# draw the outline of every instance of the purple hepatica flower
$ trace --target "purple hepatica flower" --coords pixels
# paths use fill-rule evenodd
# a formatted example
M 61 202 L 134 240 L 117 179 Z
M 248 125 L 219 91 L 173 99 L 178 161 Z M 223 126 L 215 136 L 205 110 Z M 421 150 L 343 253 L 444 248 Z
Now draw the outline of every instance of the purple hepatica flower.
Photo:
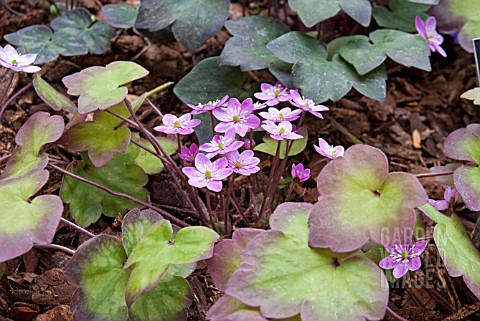
M 185 167 L 181 170 L 189 179 L 188 183 L 192 186 L 200 188 L 207 187 L 210 191 L 219 192 L 222 188 L 222 183 L 221 181 L 231 175 L 233 171 L 231 168 L 226 168 L 227 164 L 227 160 L 224 158 L 220 158 L 212 163 L 208 157 L 203 154 L 198 154 L 195 158 L 195 167 Z
M 267 106 L 266 103 L 256 102 L 253 104 L 254 108 L 253 107 L 254 111 L 263 109 L 264 108 Z
M 265 104 L 269 106 L 274 106 L 282 102 L 287 101 L 291 99 L 290 90 L 280 83 L 278 83 L 273 86 L 267 83 L 263 83 L 261 86 L 261 92 L 253 94 L 258 99 L 266 101 Z
M 235 141 L 235 130 L 236 129 L 232 128 L 226 131 L 225 136 L 215 135 L 210 143 L 201 144 L 200 149 L 202 151 L 207 151 L 207 157 L 211 158 L 219 154 L 224 154 L 238 149 L 244 145 L 244 141 Z
M 291 175 L 293 179 L 297 179 L 296 178 L 300 181 L 298 182 L 303 182 L 309 179 L 310 177 L 310 169 L 306 169 L 302 163 L 297 164 L 299 165 L 292 164 Z
M 379 262 L 379 266 L 384 269 L 393 269 L 393 276 L 396 278 L 400 278 L 404 276 L 409 270 L 414 271 L 419 269 L 421 265 L 421 261 L 419 256 L 423 253 L 427 245 L 427 241 L 419 241 L 413 244 L 397 244 L 389 246 L 385 246 L 385 249 L 391 254 Z
M 329 108 L 323 105 L 315 105 L 315 103 L 313 100 L 304 98 L 296 91 L 292 91 L 291 94 L 292 97 L 290 101 L 291 104 L 303 110 L 307 111 L 311 113 L 317 117 L 323 119 L 323 116 L 319 113 L 322 111 L 327 111 L 330 109 Z
M 199 150 L 198 146 L 194 143 L 190 145 L 190 147 L 183 146 L 181 147 L 181 151 L 178 155 L 180 158 L 187 162 L 194 162 L 195 158 L 199 152 Z
M 256 173 L 261 169 L 257 166 L 261 159 L 254 157 L 254 152 L 250 150 L 246 150 L 239 154 L 237 150 L 227 153 L 226 158 L 228 162 L 228 167 L 232 169 L 236 173 L 248 176 L 251 174 Z
M 37 66 L 31 66 L 35 60 L 37 56 L 36 54 L 27 54 L 23 55 L 18 53 L 11 45 L 6 45 L 4 48 L 0 47 L 0 65 L 5 67 L 14 71 L 22 72 L 33 73 L 37 72 L 41 70 L 41 68 Z
M 229 128 L 234 128 L 236 133 L 242 137 L 246 134 L 248 130 L 257 128 L 260 124 L 260 119 L 253 114 L 253 102 L 251 98 L 244 100 L 241 104 L 235 97 L 229 100 L 226 108 L 221 108 L 213 110 L 213 114 L 217 119 L 221 121 L 215 128 L 216 131 L 221 132 L 226 132 Z
M 221 100 L 209 101 L 208 103 L 204 104 L 192 105 L 194 104 L 186 104 L 190 107 L 194 110 L 190 113 L 193 114 L 199 114 L 219 108 L 225 106 L 225 102 L 227 101 L 229 97 L 228 96 L 224 96 Z
M 168 134 L 177 134 L 184 135 L 192 133 L 194 131 L 193 128 L 201 123 L 201 120 L 197 119 L 191 119 L 191 113 L 186 114 L 181 116 L 182 117 L 177 117 L 171 114 L 165 114 L 162 120 L 163 125 L 155 127 L 154 130 Z
M 279 124 L 277 126 L 274 122 L 267 120 L 263 126 L 262 124 L 262 128 L 263 128 L 269 133 L 271 138 L 277 140 L 286 140 L 284 139 L 294 140 L 303 138 L 304 137 L 300 135 L 293 132 L 293 127 L 291 123 L 287 121 L 283 121 Z
M 344 153 L 344 147 L 339 145 L 334 147 L 334 146 L 327 143 L 324 139 L 320 138 L 319 139 L 319 146 L 314 145 L 315 150 L 321 155 L 327 158 L 333 159 L 339 157 L 343 157 Z
M 458 199 L 458 192 L 450 187 L 447 187 L 444 193 L 444 200 L 440 200 L 438 201 L 431 199 L 428 200 L 428 203 L 435 207 L 438 211 L 442 211 L 448 209 L 451 202 L 453 198 L 453 203 L 455 203 Z
M 299 109 L 297 109 L 293 111 L 289 108 L 287 107 L 280 110 L 272 107 L 268 109 L 268 112 L 261 112 L 258 114 L 264 118 L 264 119 L 269 120 L 273 122 L 292 121 L 296 120 L 300 117 L 299 114 L 303 111 Z
M 432 52 L 436 52 L 436 51 L 444 57 L 448 56 L 447 55 L 443 48 L 440 46 L 444 40 L 442 36 L 436 31 L 436 18 L 432 16 L 428 17 L 425 23 L 419 16 L 416 16 L 415 21 L 415 26 L 418 32 L 427 42 L 429 47 Z

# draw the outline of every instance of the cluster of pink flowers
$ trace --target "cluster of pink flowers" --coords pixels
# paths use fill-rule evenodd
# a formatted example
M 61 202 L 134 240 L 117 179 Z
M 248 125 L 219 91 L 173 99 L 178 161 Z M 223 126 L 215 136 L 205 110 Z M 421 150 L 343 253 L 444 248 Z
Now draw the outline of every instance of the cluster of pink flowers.
M 264 83 L 261 87 L 261 92 L 253 94 L 261 102 L 254 102 L 250 97 L 241 102 L 237 99 L 226 96 L 221 99 L 198 105 L 188 104 L 192 111 L 179 117 L 171 114 L 164 115 L 161 125 L 153 129 L 166 134 L 186 135 L 193 133 L 195 127 L 202 122 L 197 119 L 192 119 L 192 115 L 208 112 L 219 122 L 213 127 L 215 132 L 211 141 L 199 146 L 193 144 L 189 147 L 181 146 L 179 157 L 186 162 L 195 165 L 181 169 L 189 179 L 189 185 L 200 188 L 204 187 L 216 192 L 222 189 L 222 180 L 234 173 L 242 175 L 250 175 L 260 171 L 258 165 L 260 161 L 251 150 L 255 143 L 248 138 L 244 138 L 248 133 L 261 127 L 275 140 L 295 140 L 304 138 L 298 132 L 306 113 L 310 113 L 317 117 L 323 119 L 321 112 L 330 110 L 326 106 L 314 104 L 315 102 L 300 95 L 296 89 L 290 89 L 279 83 L 272 85 Z M 322 140 L 325 144 L 320 143 L 320 150 L 315 146 L 317 151 L 326 157 L 331 158 L 343 156 L 343 146 L 332 147 Z M 301 183 L 310 177 L 310 170 L 304 168 L 303 164 L 293 165 L 292 170 L 292 177 Z M 279 104 L 290 104 L 290 107 L 275 108 Z M 269 106 L 268 111 L 255 112 Z M 296 126 L 291 123 L 298 120 Z

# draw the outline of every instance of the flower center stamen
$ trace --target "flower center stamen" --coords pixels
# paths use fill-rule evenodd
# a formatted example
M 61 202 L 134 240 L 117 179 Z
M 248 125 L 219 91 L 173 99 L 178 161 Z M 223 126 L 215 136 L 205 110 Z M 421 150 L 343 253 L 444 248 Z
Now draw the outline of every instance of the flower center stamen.
M 233 120 L 235 123 L 239 121 L 240 119 L 238 115 L 234 115 L 233 118 Z
M 239 161 L 238 160 L 235 164 L 235 166 L 238 170 L 239 169 L 242 167 L 242 163 Z
M 223 142 L 219 142 L 218 145 L 218 146 L 220 149 L 224 149 L 225 148 L 225 144 Z
M 174 124 L 174 128 L 180 128 L 180 124 L 181 125 L 179 121 L 175 121 Z
M 205 171 L 205 178 L 210 179 L 211 177 L 211 172 L 209 171 Z
M 279 134 L 284 134 L 285 133 L 285 129 L 284 128 L 280 128 L 279 130 Z

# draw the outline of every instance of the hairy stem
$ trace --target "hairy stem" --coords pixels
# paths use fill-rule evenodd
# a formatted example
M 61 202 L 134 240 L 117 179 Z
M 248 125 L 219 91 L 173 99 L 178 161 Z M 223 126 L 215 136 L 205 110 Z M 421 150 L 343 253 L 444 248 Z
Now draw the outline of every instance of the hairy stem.
M 277 146 L 276 152 L 273 160 L 271 170 L 270 168 L 269 181 L 269 186 L 268 184 L 266 191 L 265 189 L 264 199 L 261 206 L 259 214 L 257 218 L 257 222 L 262 219 L 265 209 L 267 202 L 268 204 L 270 192 L 273 188 L 274 191 L 273 180 L 279 159 L 280 156 L 281 140 L 279 140 Z
M 167 212 L 148 203 L 142 200 L 136 198 L 128 194 L 114 191 L 104 186 L 99 184 L 72 173 L 62 168 L 52 164 L 47 165 L 62 173 L 78 180 L 84 183 L 88 184 L 104 191 L 112 195 L 125 198 L 132 201 L 144 206 L 157 212 L 179 225 L 185 227 L 190 225 L 186 223 Z
M 452 171 L 448 171 L 450 172 L 431 173 L 427 173 L 417 174 L 413 175 L 418 178 L 425 178 L 430 177 L 445 176 L 452 175 L 455 173 Z
M 69 221 L 62 217 L 60 220 L 62 223 L 70 228 L 79 232 L 86 235 L 91 238 L 95 237 L 95 234 L 94 234 L 79 226 Z
M 0 108 L 0 119 L 1 119 L 5 110 L 12 102 L 14 100 L 25 91 L 30 88 L 33 84 L 33 82 L 31 82 L 24 87 L 11 96 Z M 8 87 L 10 87 L 11 83 L 11 81 L 10 81 L 8 86 L 4 94 L 4 96 L 0 101 L 2 101 L 7 93 L 8 91 Z M 13 75 L 11 79 L 13 80 Z
M 58 245 L 54 244 L 47 244 L 43 245 L 39 244 L 34 244 L 33 247 L 36 248 L 42 248 L 59 250 L 67 253 L 71 255 L 72 257 L 75 253 L 75 251 L 70 249 L 63 246 Z

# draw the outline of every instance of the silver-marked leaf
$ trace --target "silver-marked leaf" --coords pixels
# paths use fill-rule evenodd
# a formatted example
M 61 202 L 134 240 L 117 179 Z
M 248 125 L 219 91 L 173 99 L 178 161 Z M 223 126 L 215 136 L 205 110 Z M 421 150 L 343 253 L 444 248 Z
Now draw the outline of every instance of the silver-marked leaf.
M 143 0 L 141 3 L 135 26 L 138 29 L 147 29 L 154 31 L 164 29 L 171 25 L 173 33 L 178 41 L 190 51 L 195 51 L 209 38 L 215 34 L 223 25 L 227 19 L 229 14 L 229 0 Z
M 336 101 L 340 99 L 350 91 L 352 86 L 361 93 L 371 98 L 382 101 L 386 98 L 386 72 L 383 66 L 379 67 L 363 76 L 358 75 L 353 67 L 337 55 L 334 56 L 332 60 L 327 60 L 328 53 L 325 45 L 308 35 L 297 32 L 290 32 L 270 42 L 267 46 L 276 56 L 288 63 L 294 63 L 292 70 L 292 80 L 295 87 L 301 89 L 303 95 L 319 103 L 323 102 L 329 99 Z
M 67 93 L 71 95 L 80 96 L 78 100 L 78 109 L 79 113 L 84 114 L 100 109 L 106 109 L 121 102 L 127 96 L 128 92 L 127 88 L 122 85 L 140 78 L 144 77 L 149 73 L 146 69 L 135 63 L 126 61 L 117 61 L 109 64 L 105 67 L 96 66 L 87 68 L 81 71 L 63 78 L 63 83 L 68 89 Z
M 121 28 L 125 29 L 132 28 L 135 24 L 136 19 L 138 14 L 139 6 L 137 5 L 129 6 L 131 5 L 113 4 L 107 4 L 102 7 L 102 14 L 105 18 L 107 23 L 116 28 Z
M 428 19 L 428 14 L 426 12 L 430 6 L 425 4 L 419 3 L 419 1 L 401 0 L 391 0 L 388 5 L 389 9 L 383 6 L 374 5 L 373 10 L 373 16 L 378 25 L 385 28 L 397 29 L 408 32 L 416 32 L 415 23 L 415 17 L 419 16 L 424 20 Z M 430 1 L 432 0 L 425 0 Z
M 84 153 L 82 156 L 82 161 L 71 163 L 67 169 L 68 171 L 97 183 L 117 192 L 125 193 L 142 200 L 146 202 L 147 196 L 147 191 L 142 187 L 148 182 L 148 178 L 141 168 L 133 163 L 138 154 L 138 150 L 134 150 L 129 148 L 124 154 L 119 153 L 110 161 L 106 164 L 100 167 L 95 167 Z M 132 209 L 138 206 L 137 203 L 125 198 L 114 196 L 93 186 L 79 181 L 68 176 L 64 176 L 60 194 L 64 202 L 70 205 L 70 210 L 73 217 L 79 225 L 86 226 L 98 220 L 101 214 L 112 217 L 116 217 L 120 213 L 125 213 L 127 209 Z
M 63 15 L 52 20 L 51 25 L 52 29 L 59 33 L 69 36 L 80 38 L 84 41 L 89 52 L 95 54 L 102 54 L 106 52 L 110 44 L 110 40 L 115 34 L 115 29 L 105 22 L 101 22 L 95 21 L 95 17 L 91 15 L 89 11 L 84 8 L 79 8 L 65 12 Z
M 455 277 L 462 276 L 467 286 L 475 295 L 480 300 L 480 253 L 472 242 L 466 231 L 464 226 L 458 217 L 454 214 L 449 217 L 437 211 L 428 203 L 419 208 L 431 219 L 437 222 L 434 231 L 434 240 L 440 254 L 450 276 Z
M 31 199 L 41 188 L 47 181 L 50 173 L 44 169 L 31 172 L 18 178 L 0 179 L 0 201 L 2 205 L 0 211 L 0 258 L 0 262 L 3 262 L 25 253 L 32 248 L 33 244 L 49 244 L 52 240 L 63 211 L 63 204 L 60 198 L 55 195 L 42 195 L 35 198 Z
M 187 227 L 179 230 L 173 239 L 173 230 L 170 222 L 165 219 L 154 224 L 147 232 L 134 249 L 124 267 L 133 269 L 128 284 L 125 299 L 129 307 L 144 291 L 148 291 L 154 288 L 166 273 L 170 265 L 183 265 L 188 264 L 211 257 L 213 250 L 213 243 L 220 237 L 212 230 L 201 226 Z
M 222 65 L 239 66 L 242 71 L 263 69 L 269 67 L 280 60 L 269 51 L 266 46 L 269 42 L 279 37 L 289 31 L 289 28 L 278 20 L 267 16 L 250 16 L 239 19 L 230 20 L 225 23 L 225 27 L 234 36 L 227 41 L 218 62 Z
M 45 155 L 39 155 L 40 151 L 43 145 L 58 140 L 62 134 L 64 129 L 64 121 L 62 117 L 57 115 L 52 116 L 48 113 L 44 112 L 37 112 L 29 118 L 19 130 L 15 138 L 17 146 L 13 152 L 5 168 L 0 176 L 0 179 L 13 178 L 17 178 L 30 172 L 30 171 L 42 169 L 46 166 L 49 158 Z
M 398 63 L 408 67 L 415 67 L 423 70 L 430 71 L 431 69 L 429 58 L 431 53 L 425 40 L 420 36 L 411 34 L 396 30 L 378 30 L 373 32 L 369 35 L 373 44 L 370 43 L 367 37 L 351 41 L 341 47 L 339 53 L 345 60 L 352 64 L 360 75 L 364 75 L 381 65 L 385 60 L 388 57 Z
M 69 284 L 77 287 L 72 300 L 72 310 L 75 316 L 75 320 L 104 321 L 126 321 L 128 317 L 127 307 L 124 299 L 126 287 L 130 272 L 129 268 L 124 270 L 123 265 L 127 257 L 120 240 L 114 237 L 106 235 L 99 235 L 82 244 L 77 250 L 65 269 L 65 276 Z
M 312 27 L 318 23 L 334 16 L 341 10 L 365 27 L 370 24 L 372 9 L 371 3 L 367 0 L 289 0 L 289 4 L 292 9 L 297 12 L 304 24 L 308 27 Z
M 125 216 L 122 221 L 122 228 L 123 236 L 122 240 L 124 248 L 127 254 L 130 255 L 135 247 L 140 241 L 146 232 L 151 228 L 153 224 L 163 219 L 163 218 L 159 213 L 152 210 L 147 209 L 142 211 L 136 208 L 128 212 Z
M 47 82 L 41 78 L 38 74 L 34 74 L 33 84 L 34 88 L 38 96 L 49 106 L 56 111 L 63 110 L 69 113 L 76 113 L 77 109 L 76 105 L 67 97 L 58 91 L 52 86 Z
M 226 288 L 227 294 L 250 306 L 259 306 L 262 317 L 275 319 L 293 317 L 299 313 L 302 321 L 363 320 L 379 320 L 383 318 L 388 301 L 388 286 L 385 277 L 378 266 L 361 254 L 344 254 L 334 253 L 326 249 L 314 249 L 308 246 L 308 236 L 309 232 L 308 219 L 313 205 L 304 203 L 283 203 L 275 211 L 270 220 L 271 230 L 257 235 L 248 245 L 242 253 L 243 263 L 232 276 Z
M 470 161 L 476 163 L 476 166 L 464 165 L 457 168 L 454 172 L 454 184 L 468 208 L 474 211 L 480 211 L 480 124 L 471 124 L 464 128 L 459 129 L 449 134 L 444 143 L 445 154 L 449 157 L 458 160 Z
M 88 155 L 94 166 L 101 167 L 110 161 L 116 154 L 125 152 L 130 143 L 131 135 L 131 131 L 127 127 L 119 126 L 122 120 L 111 114 L 106 111 L 99 110 L 94 113 L 92 121 L 78 123 L 69 128 L 64 134 L 59 142 L 72 152 L 80 152 L 87 151 Z M 128 110 L 126 114 L 125 104 L 121 101 L 120 103 L 107 109 L 113 112 L 128 117 Z
M 347 252 L 359 249 L 370 239 L 384 245 L 390 245 L 396 243 L 407 243 L 412 235 L 415 222 L 414 208 L 423 205 L 428 198 L 422 186 L 412 174 L 398 172 L 388 173 L 388 166 L 387 159 L 384 153 L 378 149 L 367 145 L 354 145 L 346 150 L 344 157 L 336 158 L 326 165 L 317 178 L 317 186 L 320 193 L 319 202 L 315 204 L 310 217 L 310 234 L 309 243 L 311 247 L 328 248 L 340 252 Z
M 16 46 L 19 53 L 33 53 L 37 54 L 35 64 L 41 64 L 55 60 L 60 54 L 64 56 L 74 56 L 87 54 L 88 50 L 85 41 L 76 35 L 68 34 L 61 32 L 52 33 L 51 29 L 44 25 L 34 25 L 18 30 L 17 32 L 8 34 L 4 36 L 7 41 Z

